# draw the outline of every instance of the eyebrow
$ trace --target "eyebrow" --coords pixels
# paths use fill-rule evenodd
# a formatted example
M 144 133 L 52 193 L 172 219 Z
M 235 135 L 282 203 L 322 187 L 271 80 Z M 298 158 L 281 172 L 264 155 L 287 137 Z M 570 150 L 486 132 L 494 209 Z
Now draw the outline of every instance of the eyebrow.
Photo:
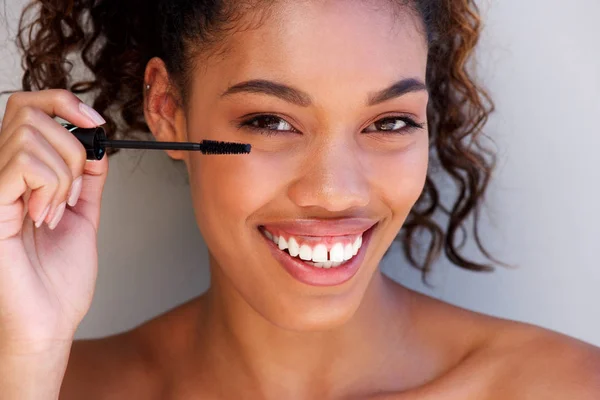
M 396 82 L 387 88 L 370 95 L 368 100 L 367 105 L 372 106 L 394 98 L 400 97 L 408 93 L 428 90 L 426 84 L 420 80 L 415 78 L 408 78 Z
M 260 79 L 255 79 L 238 83 L 228 88 L 220 97 L 228 96 L 237 93 L 256 93 L 274 96 L 293 104 L 303 107 L 308 107 L 313 103 L 310 95 L 296 88 L 280 83 L 272 81 Z M 427 91 L 427 87 L 425 83 L 418 79 L 414 78 L 408 78 L 397 81 L 387 88 L 371 94 L 368 96 L 367 105 L 372 106 L 394 98 L 400 97 L 408 93 L 420 91 Z

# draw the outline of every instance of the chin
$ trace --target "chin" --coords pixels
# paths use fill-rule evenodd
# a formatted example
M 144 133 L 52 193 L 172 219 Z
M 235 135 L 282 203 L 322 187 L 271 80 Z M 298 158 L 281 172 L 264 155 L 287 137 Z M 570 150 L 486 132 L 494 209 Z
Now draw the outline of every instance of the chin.
M 315 302 L 302 308 L 296 307 L 290 309 L 283 313 L 277 312 L 272 315 L 263 315 L 268 321 L 282 329 L 295 332 L 321 332 L 334 330 L 341 327 L 350 321 L 358 308 L 358 304 L 354 304 L 355 302 L 336 305 L 331 304 L 325 300 L 321 300 L 319 305 Z
M 363 302 L 372 273 L 355 276 L 353 281 L 349 282 L 334 293 L 321 292 L 317 293 L 311 291 L 302 293 L 290 291 L 285 294 L 279 293 L 271 297 L 274 301 L 262 301 L 254 308 L 261 316 L 272 324 L 282 329 L 295 332 L 318 332 L 334 330 L 343 326 L 352 320 Z M 363 273 L 371 271 L 364 270 Z

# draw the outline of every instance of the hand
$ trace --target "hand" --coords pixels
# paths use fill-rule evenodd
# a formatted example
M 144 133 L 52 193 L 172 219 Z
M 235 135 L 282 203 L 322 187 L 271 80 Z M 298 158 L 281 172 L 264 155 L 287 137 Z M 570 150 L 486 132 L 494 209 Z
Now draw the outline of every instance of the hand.
M 86 161 L 86 149 L 73 135 L 52 118 L 58 116 L 80 127 L 89 128 L 100 125 L 105 122 L 97 113 L 83 103 L 71 92 L 55 89 L 35 92 L 19 92 L 10 96 L 0 130 L 0 351 L 23 353 L 43 352 L 57 344 L 70 343 L 79 324 L 90 307 L 97 274 L 97 237 L 102 193 L 108 170 L 108 156 L 99 161 Z

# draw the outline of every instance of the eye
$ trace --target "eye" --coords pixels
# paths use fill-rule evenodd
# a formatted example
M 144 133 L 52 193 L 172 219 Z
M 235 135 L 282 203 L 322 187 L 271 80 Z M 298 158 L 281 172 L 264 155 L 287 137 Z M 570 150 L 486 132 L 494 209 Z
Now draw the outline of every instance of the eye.
M 297 130 L 290 124 L 282 118 L 275 115 L 264 114 L 266 115 L 259 115 L 247 120 L 243 121 L 239 124 L 239 127 L 246 127 L 257 131 L 262 134 L 270 135 L 277 134 L 277 132 L 297 132 Z
M 259 132 L 260 134 L 271 135 L 288 132 L 298 132 L 292 125 L 282 118 L 278 116 L 270 114 L 264 114 L 255 116 L 238 124 L 240 128 L 245 127 Z M 371 124 L 363 132 L 369 133 L 373 132 L 405 134 L 410 133 L 413 129 L 423 128 L 425 124 L 420 124 L 408 117 L 401 117 L 389 117 L 383 118 Z
M 415 129 L 421 129 L 425 126 L 416 122 L 410 118 L 404 117 L 394 116 L 396 117 L 389 117 L 383 118 L 373 123 L 363 130 L 368 133 L 372 132 L 395 133 L 405 134 L 410 132 Z

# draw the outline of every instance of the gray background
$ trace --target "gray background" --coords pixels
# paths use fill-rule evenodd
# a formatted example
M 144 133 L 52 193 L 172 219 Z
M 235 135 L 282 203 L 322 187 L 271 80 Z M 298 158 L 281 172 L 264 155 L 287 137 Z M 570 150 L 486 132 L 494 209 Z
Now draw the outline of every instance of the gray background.
M 498 110 L 486 127 L 499 149 L 500 161 L 490 192 L 482 233 L 491 250 L 505 261 L 518 265 L 519 269 L 501 269 L 493 274 L 470 273 L 454 267 L 444 260 L 438 263 L 432 281 L 437 286 L 432 291 L 421 285 L 419 275 L 405 264 L 396 247 L 382 265 L 387 273 L 408 286 L 457 305 L 489 314 L 536 324 L 600 345 L 600 321 L 598 317 L 600 270 L 596 251 L 600 234 L 600 211 L 597 206 L 600 173 L 596 163 L 600 144 L 597 119 L 600 114 L 600 24 L 600 2 L 593 0 L 560 1 L 556 0 L 480 1 L 485 20 L 484 34 L 479 49 L 479 75 L 493 96 Z M 99 237 L 100 268 L 94 301 L 78 332 L 78 338 L 102 336 L 128 329 L 204 291 L 208 283 L 207 252 L 194 220 L 188 185 L 180 169 L 173 167 L 163 152 L 141 152 L 129 150 L 112 159 L 104 199 Z M 0 28 L 0 90 L 20 85 L 19 57 L 12 42 L 18 15 L 25 1 L 11 0 L 2 4 L 9 24 Z M 0 98 L 0 110 L 4 109 L 7 96 Z M 478 255 L 470 246 L 470 254 Z

